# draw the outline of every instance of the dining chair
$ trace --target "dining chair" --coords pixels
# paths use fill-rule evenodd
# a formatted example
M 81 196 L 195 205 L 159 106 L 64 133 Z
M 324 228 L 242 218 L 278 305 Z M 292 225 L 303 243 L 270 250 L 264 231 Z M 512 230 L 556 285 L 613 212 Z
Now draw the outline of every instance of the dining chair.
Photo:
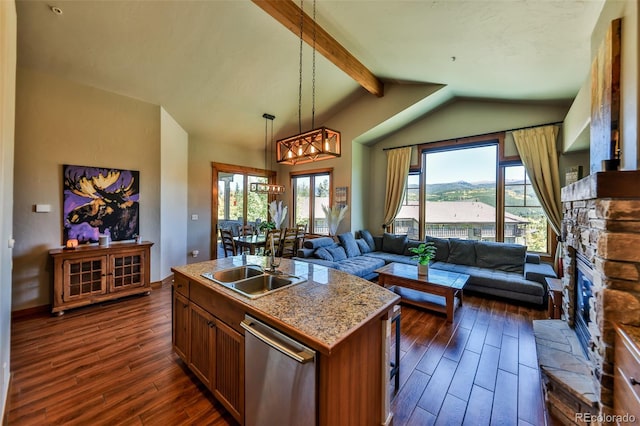
M 302 247 L 304 242 L 307 229 L 307 224 L 297 224 L 296 227 L 297 230 L 298 248 Z
M 266 238 L 265 248 L 264 252 L 265 256 L 271 256 L 271 248 L 273 247 L 275 252 L 275 256 L 280 256 L 280 246 L 283 233 L 283 230 L 279 229 L 272 229 L 267 231 Z
M 287 258 L 291 258 L 297 255 L 298 245 L 298 231 L 297 227 L 295 228 L 288 228 L 285 230 L 281 245 L 281 257 Z
M 235 256 L 237 253 L 235 242 L 233 238 L 233 232 L 229 229 L 224 229 L 220 228 L 220 234 L 225 257 L 231 256 Z
M 239 229 L 239 235 L 242 236 L 252 236 L 254 233 L 254 228 L 252 225 L 248 224 L 244 225 L 242 225 Z

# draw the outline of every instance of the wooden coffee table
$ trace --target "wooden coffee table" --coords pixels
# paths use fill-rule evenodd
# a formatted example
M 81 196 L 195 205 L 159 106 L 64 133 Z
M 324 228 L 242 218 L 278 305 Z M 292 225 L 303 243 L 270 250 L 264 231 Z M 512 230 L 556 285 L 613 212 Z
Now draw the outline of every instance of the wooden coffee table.
M 448 322 L 453 322 L 456 298 L 461 306 L 463 297 L 462 290 L 468 279 L 469 275 L 430 268 L 428 276 L 417 276 L 417 266 L 399 263 L 391 263 L 376 270 L 379 275 L 378 284 L 388 288 L 401 296 L 402 302 L 446 314 Z

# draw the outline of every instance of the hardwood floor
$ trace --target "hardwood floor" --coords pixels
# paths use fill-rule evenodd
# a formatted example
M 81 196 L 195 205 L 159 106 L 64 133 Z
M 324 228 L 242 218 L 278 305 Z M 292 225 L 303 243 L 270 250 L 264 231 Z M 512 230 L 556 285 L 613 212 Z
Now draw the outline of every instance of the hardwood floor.
M 177 425 L 182 424 L 231 425 L 236 423 L 171 351 L 171 291 L 168 285 L 147 295 L 68 311 L 62 318 L 43 315 L 15 320 L 12 325 L 11 365 L 13 376 L 8 417 L 10 425 L 37 425 L 54 424 L 77 425 L 123 424 L 132 425 Z M 544 312 L 477 297 L 465 297 L 465 305 L 457 311 L 454 324 L 447 324 L 443 316 L 404 306 L 402 310 L 400 347 L 401 351 L 400 389 L 392 402 L 394 425 L 465 424 L 541 425 L 545 423 L 531 320 L 544 317 Z

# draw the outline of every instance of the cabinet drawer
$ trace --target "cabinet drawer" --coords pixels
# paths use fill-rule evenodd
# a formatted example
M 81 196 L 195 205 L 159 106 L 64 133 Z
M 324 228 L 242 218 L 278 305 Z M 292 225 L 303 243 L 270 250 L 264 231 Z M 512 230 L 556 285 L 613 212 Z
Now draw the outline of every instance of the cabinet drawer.
M 183 295 L 188 298 L 189 298 L 190 292 L 190 284 L 189 280 L 182 276 L 178 274 L 174 275 L 174 282 L 173 286 L 175 291 Z
M 640 353 L 637 347 L 631 340 L 622 328 L 616 328 L 615 355 L 614 378 L 614 408 L 617 414 L 634 413 L 640 413 L 640 384 L 632 384 L 640 381 Z

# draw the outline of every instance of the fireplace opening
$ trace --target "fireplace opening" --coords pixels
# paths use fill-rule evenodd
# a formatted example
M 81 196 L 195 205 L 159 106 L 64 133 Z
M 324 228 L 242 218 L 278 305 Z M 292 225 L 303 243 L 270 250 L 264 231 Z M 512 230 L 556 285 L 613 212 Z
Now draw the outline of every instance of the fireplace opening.
M 574 314 L 574 327 L 579 341 L 586 357 L 590 359 L 589 352 L 589 345 L 591 338 L 589 328 L 589 324 L 592 320 L 591 316 L 592 314 L 590 301 L 593 296 L 592 290 L 593 276 L 593 270 L 588 260 L 577 252 L 576 261 L 576 270 L 574 288 L 575 293 Z

